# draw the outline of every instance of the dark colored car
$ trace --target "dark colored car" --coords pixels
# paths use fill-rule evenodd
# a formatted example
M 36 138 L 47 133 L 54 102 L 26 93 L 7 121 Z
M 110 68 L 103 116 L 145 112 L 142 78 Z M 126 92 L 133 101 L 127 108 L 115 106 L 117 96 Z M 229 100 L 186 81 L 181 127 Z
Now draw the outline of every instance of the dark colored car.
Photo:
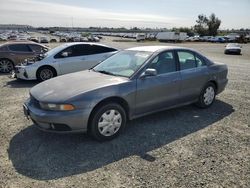
M 39 55 L 39 54 L 47 52 L 49 49 L 49 48 L 43 45 L 39 44 L 29 41 L 21 41 L 19 42 L 7 42 L 0 46 L 0 72 L 5 73 L 11 72 L 14 68 L 14 67 L 20 63 L 22 63 L 25 59 L 29 58 L 33 58 Z
M 87 131 L 93 135 L 97 140 L 108 140 L 113 138 L 119 134 L 125 127 L 126 121 L 152 113 L 163 110 L 193 103 L 196 103 L 199 107 L 204 108 L 211 106 L 214 102 L 215 96 L 223 91 L 228 81 L 227 76 L 228 70 L 226 65 L 215 63 L 199 53 L 187 48 L 156 46 L 147 46 L 128 49 L 117 53 L 102 62 L 92 69 L 62 76 L 49 80 L 37 85 L 30 90 L 30 98 L 24 105 L 24 112 L 34 123 L 39 128 L 46 131 L 59 132 L 82 132 Z

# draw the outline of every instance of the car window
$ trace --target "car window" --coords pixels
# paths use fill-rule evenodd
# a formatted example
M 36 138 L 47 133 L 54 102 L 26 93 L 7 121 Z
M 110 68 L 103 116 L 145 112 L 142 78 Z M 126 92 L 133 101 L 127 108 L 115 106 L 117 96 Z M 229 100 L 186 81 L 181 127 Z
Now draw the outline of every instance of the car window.
M 85 44 L 79 44 L 81 45 L 77 45 L 71 46 L 63 50 L 56 55 L 55 58 L 63 58 L 62 55 L 62 53 L 67 52 L 68 54 L 67 58 L 68 57 L 82 56 L 89 55 L 104 53 L 115 51 L 117 51 L 117 50 L 112 48 L 95 45 Z
M 96 66 L 93 70 L 96 71 L 101 71 L 109 72 L 115 75 L 126 76 L 124 77 L 129 77 L 141 67 L 142 65 L 152 54 L 151 52 L 146 52 L 136 51 L 124 50 L 126 51 L 122 51 L 112 56 L 105 60 L 101 63 Z
M 184 70 L 194 68 L 196 67 L 196 63 L 194 54 L 190 52 L 184 51 L 179 51 L 177 52 L 178 56 L 180 65 L 180 70 Z
M 40 45 L 30 44 L 29 46 L 32 50 L 33 51 L 37 53 L 39 53 L 43 52 L 43 47 L 39 46 Z
M 177 71 L 176 70 L 176 65 L 174 57 L 173 52 L 169 51 L 167 52 L 165 52 L 161 53 L 155 57 L 151 63 L 148 68 L 152 68 L 157 70 L 157 74 L 163 74 L 173 72 Z
M 206 64 L 204 60 L 200 57 L 196 55 L 195 57 L 196 61 L 197 67 L 205 66 Z
M 59 58 L 63 58 L 72 57 L 73 55 L 73 51 L 72 46 L 69 47 L 63 50 L 56 54 L 54 58 L 57 58 L 55 59 Z M 62 54 L 65 52 L 69 53 L 68 54 L 68 56 L 67 57 L 63 57 Z
M 9 45 L 9 47 L 8 47 L 11 51 L 22 52 L 32 52 L 28 45 L 24 44 L 12 44 L 14 45 Z
M 96 45 L 89 45 L 89 55 L 94 54 L 104 53 L 116 51 L 118 50 L 112 48 Z

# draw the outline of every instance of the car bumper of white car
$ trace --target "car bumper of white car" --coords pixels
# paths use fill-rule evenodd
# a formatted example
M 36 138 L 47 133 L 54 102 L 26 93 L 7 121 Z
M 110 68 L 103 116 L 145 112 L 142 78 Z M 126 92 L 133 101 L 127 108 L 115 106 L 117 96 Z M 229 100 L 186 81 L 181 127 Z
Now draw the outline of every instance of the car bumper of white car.
M 14 72 L 13 74 L 12 72 L 12 77 L 19 78 L 17 79 L 30 80 L 36 80 L 36 75 L 35 77 L 33 73 L 32 75 L 30 70 L 29 72 L 29 70 L 24 67 L 26 66 L 16 66 Z

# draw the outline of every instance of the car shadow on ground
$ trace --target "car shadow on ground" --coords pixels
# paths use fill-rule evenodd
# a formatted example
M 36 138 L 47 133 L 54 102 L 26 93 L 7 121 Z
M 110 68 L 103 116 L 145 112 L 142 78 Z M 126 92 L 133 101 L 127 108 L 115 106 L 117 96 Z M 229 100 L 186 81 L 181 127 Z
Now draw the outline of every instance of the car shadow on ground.
M 13 80 L 6 82 L 6 85 L 5 83 L 4 87 L 17 88 L 30 88 L 36 85 L 37 84 L 39 84 L 39 81 L 33 80 L 27 80 L 13 79 Z
M 39 180 L 49 180 L 61 178 L 92 171 L 114 162 L 133 155 L 137 155 L 149 162 L 154 161 L 158 159 L 146 153 L 168 144 L 187 135 L 200 130 L 222 119 L 231 114 L 234 110 L 232 106 L 217 99 L 213 105 L 207 109 L 200 109 L 192 105 L 170 110 L 147 116 L 129 122 L 123 134 L 111 141 L 101 143 L 94 140 L 87 135 L 79 134 L 68 134 L 64 135 L 41 132 L 33 125 L 26 128 L 14 136 L 10 142 L 8 152 L 9 158 L 12 162 L 14 167 L 18 173 L 31 178 Z

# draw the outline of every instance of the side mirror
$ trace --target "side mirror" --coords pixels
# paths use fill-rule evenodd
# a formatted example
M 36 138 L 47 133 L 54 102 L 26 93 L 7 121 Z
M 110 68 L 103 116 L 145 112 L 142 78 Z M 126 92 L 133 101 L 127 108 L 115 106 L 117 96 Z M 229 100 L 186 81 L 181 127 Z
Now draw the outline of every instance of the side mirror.
M 68 55 L 68 52 L 64 52 L 60 55 L 63 57 L 68 57 L 69 53 Z
M 157 70 L 155 69 L 149 68 L 147 69 L 146 69 L 144 73 L 141 73 L 143 74 L 139 77 L 142 78 L 153 76 L 156 76 L 157 74 Z

